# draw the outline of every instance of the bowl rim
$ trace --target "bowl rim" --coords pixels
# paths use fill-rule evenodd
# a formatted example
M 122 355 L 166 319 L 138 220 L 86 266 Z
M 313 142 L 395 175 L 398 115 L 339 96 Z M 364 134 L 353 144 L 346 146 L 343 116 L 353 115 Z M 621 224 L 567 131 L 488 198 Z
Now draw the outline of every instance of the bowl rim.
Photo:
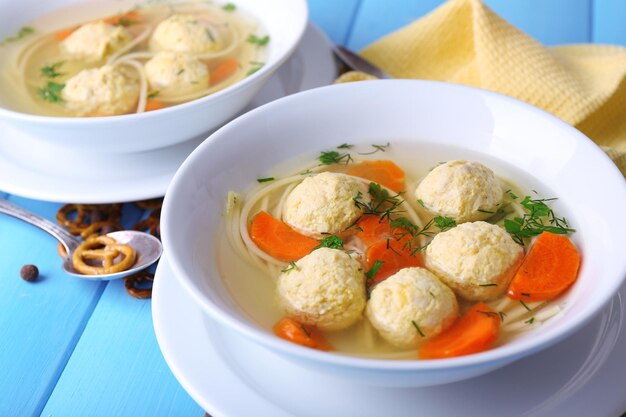
M 170 238 L 174 233 L 170 225 L 175 217 L 175 190 L 184 179 L 186 171 L 200 160 L 205 148 L 210 148 L 212 143 L 222 137 L 226 137 L 241 124 L 261 113 L 271 111 L 275 108 L 334 91 L 348 90 L 382 83 L 404 85 L 408 91 L 411 85 L 421 85 L 485 96 L 496 101 L 504 101 L 562 129 L 569 137 L 582 143 L 587 153 L 600 160 L 611 176 L 611 181 L 624 180 L 620 171 L 605 153 L 590 139 L 578 130 L 557 117 L 524 101 L 484 89 L 440 81 L 392 79 L 365 81 L 320 87 L 281 98 L 252 110 L 242 115 L 220 128 L 192 152 L 179 168 L 169 185 L 163 204 L 161 225 L 164 250 L 176 279 L 208 315 L 223 325 L 228 326 L 249 339 L 266 347 L 299 359 L 324 365 L 338 366 L 349 369 L 388 371 L 404 373 L 455 368 L 466 368 L 496 363 L 506 364 L 551 346 L 567 337 L 593 319 L 612 298 L 626 279 L 626 257 L 611 282 L 603 286 L 604 294 L 587 306 L 578 320 L 562 323 L 558 328 L 534 338 L 523 340 L 514 345 L 505 345 L 479 353 L 459 357 L 429 360 L 393 360 L 365 358 L 318 351 L 287 342 L 256 326 L 234 317 L 203 296 L 201 291 L 187 275 L 179 260 L 168 250 Z M 621 197 L 626 208 L 626 188 Z
M 143 120 L 148 120 L 163 116 L 167 117 L 168 114 L 203 106 L 212 101 L 218 102 L 240 91 L 270 75 L 289 58 L 301 42 L 307 27 L 309 19 L 309 9 L 307 0 L 292 0 L 288 3 L 293 4 L 293 10 L 298 11 L 297 16 L 299 25 L 296 34 L 286 46 L 282 52 L 271 61 L 266 63 L 257 71 L 252 74 L 221 90 L 187 102 L 154 111 L 110 116 L 81 117 L 59 116 L 50 116 L 26 113 L 0 106 L 0 119 L 52 126 L 65 125 L 62 127 L 97 127 L 103 125 L 123 124 Z M 263 21 L 256 14 L 254 18 Z

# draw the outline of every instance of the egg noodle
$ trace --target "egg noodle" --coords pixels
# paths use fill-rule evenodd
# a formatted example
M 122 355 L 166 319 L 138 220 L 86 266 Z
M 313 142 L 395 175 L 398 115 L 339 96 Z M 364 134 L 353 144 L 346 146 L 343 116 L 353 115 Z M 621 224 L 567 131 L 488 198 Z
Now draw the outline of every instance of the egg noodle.
M 346 165 L 312 165 L 302 168 L 300 172 L 283 178 L 273 179 L 261 183 L 244 196 L 231 190 L 228 196 L 225 211 L 226 234 L 230 246 L 237 256 L 255 268 L 263 271 L 272 282 L 290 265 L 271 256 L 259 248 L 250 237 L 249 228 L 253 218 L 261 211 L 265 211 L 277 219 L 281 218 L 285 202 L 292 190 L 308 176 L 315 175 L 325 171 L 342 172 Z M 501 318 L 501 330 L 496 344 L 501 344 L 518 333 L 537 328 L 543 323 L 561 312 L 561 308 L 553 302 L 540 301 L 526 303 L 511 299 L 505 295 L 492 302 L 487 303 Z M 381 359 L 415 359 L 417 354 L 415 349 L 407 350 L 390 349 L 365 317 L 349 328 L 342 330 L 344 337 L 359 340 L 358 352 L 354 352 L 353 345 L 350 354 Z M 502 210 L 486 221 L 502 226 L 505 218 L 522 217 L 525 211 L 518 199 L 514 199 L 505 194 L 502 205 Z M 433 216 L 410 198 L 401 203 L 400 209 L 404 211 L 403 215 L 421 229 Z M 362 256 L 364 247 L 345 245 L 344 250 L 354 250 L 356 256 Z M 333 345 L 341 345 L 341 338 L 329 333 L 327 336 Z M 419 236 L 420 245 L 426 246 L 433 236 Z M 513 189 L 508 182 L 500 179 L 503 189 Z M 352 177 L 369 184 L 370 181 L 356 177 Z M 396 195 L 394 191 L 387 189 L 390 195 Z M 409 184 L 409 189 L 415 189 L 414 184 Z M 343 354 L 339 348 L 337 353 Z
M 235 83 L 262 66 L 264 57 L 263 50 L 253 43 L 247 42 L 247 37 L 257 32 L 257 23 L 242 17 L 240 13 L 226 10 L 222 5 L 205 2 L 189 2 L 187 3 L 165 3 L 138 5 L 128 13 L 140 13 L 140 18 L 135 21 L 130 18 L 121 25 L 131 38 L 127 43 L 95 62 L 69 56 L 62 50 L 58 32 L 49 33 L 38 37 L 24 46 L 16 56 L 14 72 L 20 87 L 28 98 L 29 107 L 37 108 L 39 113 L 50 115 L 78 115 L 61 105 L 63 100 L 41 100 L 41 90 L 47 80 L 41 74 L 42 69 L 54 63 L 58 63 L 57 74 L 50 80 L 60 85 L 70 77 L 83 70 L 107 65 L 131 74 L 133 82 L 137 82 L 139 91 L 135 113 L 146 112 L 148 99 L 156 97 L 164 107 L 182 103 L 202 97 L 223 89 Z M 159 23 L 176 14 L 186 16 L 191 16 L 200 22 L 214 45 L 208 52 L 188 53 L 211 69 L 226 59 L 235 58 L 238 66 L 231 75 L 214 83 L 209 82 L 208 87 L 187 91 L 171 88 L 151 91 L 145 66 L 146 62 L 155 57 L 159 51 L 149 47 L 150 39 Z M 121 13 L 119 19 L 125 19 Z M 90 116 L 99 114 L 85 114 Z

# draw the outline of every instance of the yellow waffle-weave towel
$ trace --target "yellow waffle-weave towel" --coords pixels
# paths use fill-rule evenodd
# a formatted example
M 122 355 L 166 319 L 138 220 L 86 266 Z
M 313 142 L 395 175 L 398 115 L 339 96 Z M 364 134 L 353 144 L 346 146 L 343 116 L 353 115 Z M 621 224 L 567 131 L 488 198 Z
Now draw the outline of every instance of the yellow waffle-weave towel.
M 579 129 L 603 148 L 626 177 L 626 48 L 618 46 L 584 44 L 547 48 L 503 19 L 478 0 L 450 0 L 429 14 L 366 47 L 361 53 L 366 58 L 378 65 L 394 77 L 440 80 L 484 88 L 518 98 L 541 108 L 559 117 Z

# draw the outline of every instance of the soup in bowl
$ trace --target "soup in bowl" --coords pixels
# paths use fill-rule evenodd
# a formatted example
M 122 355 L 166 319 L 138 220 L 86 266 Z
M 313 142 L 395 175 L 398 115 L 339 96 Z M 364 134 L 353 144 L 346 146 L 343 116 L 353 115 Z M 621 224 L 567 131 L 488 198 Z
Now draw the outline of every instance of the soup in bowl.
M 207 133 L 243 109 L 277 69 L 292 53 L 302 37 L 307 21 L 307 2 L 276 0 L 225 2 L 173 2 L 89 1 L 56 0 L 49 2 L 10 2 L 0 6 L 1 39 L 0 52 L 0 120 L 27 138 L 28 146 L 36 146 L 37 141 L 69 151 L 89 150 L 109 154 L 146 151 L 174 145 Z
M 167 258 L 178 281 L 209 316 L 258 345 L 314 369 L 372 384 L 414 386 L 444 383 L 480 375 L 558 342 L 587 322 L 610 299 L 624 279 L 626 264 L 618 252 L 625 245 L 624 226 L 612 223 L 626 203 L 623 178 L 599 148 L 572 127 L 525 103 L 481 90 L 436 82 L 388 80 L 327 87 L 281 99 L 240 117 L 215 133 L 188 158 L 176 175 L 166 195 L 162 220 L 162 235 Z M 554 268 L 570 272 L 550 278 L 550 286 L 532 279 Z M 599 177 L 606 186 L 601 191 L 595 185 Z

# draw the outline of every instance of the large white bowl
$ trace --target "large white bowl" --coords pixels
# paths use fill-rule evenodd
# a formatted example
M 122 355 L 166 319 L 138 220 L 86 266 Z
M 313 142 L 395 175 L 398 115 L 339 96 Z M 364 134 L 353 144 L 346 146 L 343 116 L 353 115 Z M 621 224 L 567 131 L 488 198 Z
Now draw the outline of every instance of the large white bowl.
M 10 97 L 0 97 L 0 120 L 15 130 L 20 137 L 12 143 L 17 156 L 28 150 L 41 146 L 49 153 L 51 158 L 62 158 L 69 153 L 78 152 L 90 153 L 91 157 L 106 156 L 114 158 L 116 154 L 148 151 L 172 146 L 204 134 L 233 117 L 246 106 L 283 62 L 291 55 L 300 41 L 307 24 L 308 12 L 306 0 L 235 0 L 237 7 L 257 19 L 262 27 L 269 35 L 268 56 L 263 67 L 252 75 L 223 90 L 196 100 L 169 108 L 146 113 L 94 118 L 49 117 L 22 113 L 11 110 Z M 52 25 L 46 29 L 51 31 L 132 7 L 138 3 L 134 0 L 21 0 L 0 2 L 0 39 L 13 35 L 22 26 L 44 14 L 57 12 L 52 20 Z M 79 5 L 82 16 L 73 16 L 58 10 L 71 5 Z M 11 152 L 11 148 L 5 147 L 4 152 Z M 139 0 L 140 4 L 150 0 Z
M 459 380 L 482 374 L 549 346 L 566 337 L 591 319 L 614 294 L 626 276 L 626 224 L 622 219 L 626 204 L 626 182 L 614 165 L 598 147 L 578 131 L 553 116 L 520 101 L 482 90 L 437 82 L 386 80 L 331 86 L 296 94 L 265 105 L 238 118 L 219 130 L 193 152 L 176 174 L 167 191 L 162 216 L 162 235 L 166 255 L 177 279 L 204 311 L 220 323 L 266 348 L 306 366 L 361 382 L 384 385 L 412 386 L 431 385 Z M 302 155 L 314 158 L 321 152 L 346 142 L 362 146 L 387 142 L 400 143 L 416 152 L 437 150 L 439 157 L 457 158 L 462 156 L 483 161 L 500 170 L 523 176 L 523 185 L 558 196 L 557 210 L 567 215 L 576 232 L 572 237 L 582 253 L 583 260 L 578 280 L 563 298 L 564 308 L 562 315 L 508 343 L 483 353 L 450 359 L 426 361 L 393 361 L 365 359 L 315 351 L 285 342 L 253 324 L 236 304 L 224 286 L 216 267 L 216 244 L 225 238 L 218 232 L 225 198 L 229 190 L 244 190 L 275 165 Z

